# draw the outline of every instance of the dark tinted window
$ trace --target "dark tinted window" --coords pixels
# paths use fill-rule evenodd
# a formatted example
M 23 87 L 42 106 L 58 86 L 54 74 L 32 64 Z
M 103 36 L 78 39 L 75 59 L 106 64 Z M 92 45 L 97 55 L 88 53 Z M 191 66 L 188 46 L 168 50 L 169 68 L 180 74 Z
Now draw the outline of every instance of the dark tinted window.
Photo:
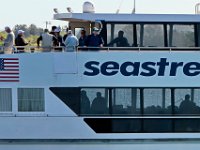
M 140 110 L 140 96 L 139 89 L 133 88 L 116 88 L 112 89 L 112 114 L 115 115 L 137 115 L 141 113 Z
M 77 114 L 81 113 L 80 112 L 80 88 L 71 88 L 55 87 L 51 87 L 50 90 L 62 101 L 71 109 Z

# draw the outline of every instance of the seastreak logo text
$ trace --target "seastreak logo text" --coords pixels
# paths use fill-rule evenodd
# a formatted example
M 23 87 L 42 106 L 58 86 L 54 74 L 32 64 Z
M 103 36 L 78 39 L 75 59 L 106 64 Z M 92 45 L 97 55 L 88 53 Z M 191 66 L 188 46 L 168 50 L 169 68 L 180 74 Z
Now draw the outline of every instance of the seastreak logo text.
M 184 75 L 189 76 L 196 76 L 200 74 L 200 63 L 198 62 L 170 62 L 165 58 L 159 58 L 161 59 L 157 62 L 150 61 L 144 62 L 129 62 L 131 61 L 124 62 L 120 64 L 117 62 L 113 61 L 109 61 L 102 63 L 101 63 L 97 61 L 90 61 L 86 63 L 85 64 L 86 71 L 84 71 L 84 75 L 87 76 L 96 76 L 100 74 L 101 74 L 105 76 L 113 76 L 120 73 L 121 75 L 126 76 L 142 76 L 146 77 L 157 76 L 175 76 L 177 75 L 177 71 L 181 71 Z M 170 69 L 169 70 L 166 74 L 166 69 Z

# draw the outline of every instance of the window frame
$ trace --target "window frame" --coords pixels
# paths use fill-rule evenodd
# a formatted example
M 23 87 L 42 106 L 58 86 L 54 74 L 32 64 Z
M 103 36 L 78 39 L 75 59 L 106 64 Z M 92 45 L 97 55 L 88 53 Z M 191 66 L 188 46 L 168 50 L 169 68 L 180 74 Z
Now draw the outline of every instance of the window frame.
M 200 46 L 200 23 L 196 22 L 111 22 L 107 21 L 105 27 L 107 32 L 108 32 L 107 28 L 107 25 L 112 25 L 110 26 L 117 24 L 132 24 L 133 26 L 133 41 L 134 45 L 130 47 L 143 47 L 143 42 L 141 40 L 141 31 L 140 32 L 140 37 L 139 35 L 140 41 L 140 43 L 138 43 L 137 29 L 137 25 L 139 25 L 141 30 L 141 24 L 142 25 L 149 25 L 158 24 L 163 25 L 163 29 L 164 43 L 164 47 L 171 47 L 170 44 L 168 28 L 168 26 L 173 25 L 193 25 L 194 27 L 194 46 L 196 47 Z M 112 36 L 112 28 L 111 30 L 111 38 Z M 107 34 L 109 33 L 106 33 L 106 38 L 107 36 Z M 108 44 L 107 42 L 106 45 Z M 173 44 L 173 41 L 172 42 Z
M 17 113 L 21 115 L 26 115 L 24 116 L 32 114 L 33 115 L 44 115 L 46 110 L 46 105 L 45 92 L 45 88 L 43 87 L 19 87 L 16 89 L 17 97 L 16 95 L 17 101 Z M 18 94 L 19 90 L 18 92 L 19 89 L 42 89 L 43 91 L 42 90 L 43 94 L 43 108 L 42 109 L 44 110 L 38 111 L 34 111 L 36 110 L 32 111 L 20 111 L 19 108 L 19 92 Z

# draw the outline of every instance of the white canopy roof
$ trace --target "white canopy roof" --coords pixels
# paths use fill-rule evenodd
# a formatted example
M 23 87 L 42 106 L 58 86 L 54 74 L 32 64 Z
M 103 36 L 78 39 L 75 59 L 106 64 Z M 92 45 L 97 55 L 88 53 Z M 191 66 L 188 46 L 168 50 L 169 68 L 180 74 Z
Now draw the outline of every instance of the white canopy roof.
M 200 15 L 190 14 L 106 14 L 88 13 L 61 13 L 59 14 L 55 14 L 54 17 L 55 20 L 74 21 L 96 21 L 103 20 L 107 22 L 152 22 L 157 23 L 162 22 L 171 23 L 169 22 L 182 23 L 200 23 Z

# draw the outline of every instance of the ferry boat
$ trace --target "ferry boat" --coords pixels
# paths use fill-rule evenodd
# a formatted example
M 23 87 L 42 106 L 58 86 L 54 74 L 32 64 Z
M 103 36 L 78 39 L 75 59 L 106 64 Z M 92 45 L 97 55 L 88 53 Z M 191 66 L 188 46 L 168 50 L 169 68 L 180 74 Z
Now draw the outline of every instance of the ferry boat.
M 85 29 L 89 35 L 94 25 L 102 30 L 100 34 L 104 41 L 104 47 L 97 50 L 81 47 L 75 52 L 41 52 L 6 54 L 1 54 L 0 65 L 0 150 L 7 150 L 123 150 L 147 150 L 174 149 L 179 150 L 200 148 L 200 26 L 200 15 L 168 14 L 113 14 L 83 13 L 69 13 L 54 14 L 54 19 L 69 22 L 70 28 L 78 37 L 81 29 Z M 115 44 L 108 46 L 118 35 L 118 31 L 123 31 L 129 45 L 125 47 L 119 47 Z

